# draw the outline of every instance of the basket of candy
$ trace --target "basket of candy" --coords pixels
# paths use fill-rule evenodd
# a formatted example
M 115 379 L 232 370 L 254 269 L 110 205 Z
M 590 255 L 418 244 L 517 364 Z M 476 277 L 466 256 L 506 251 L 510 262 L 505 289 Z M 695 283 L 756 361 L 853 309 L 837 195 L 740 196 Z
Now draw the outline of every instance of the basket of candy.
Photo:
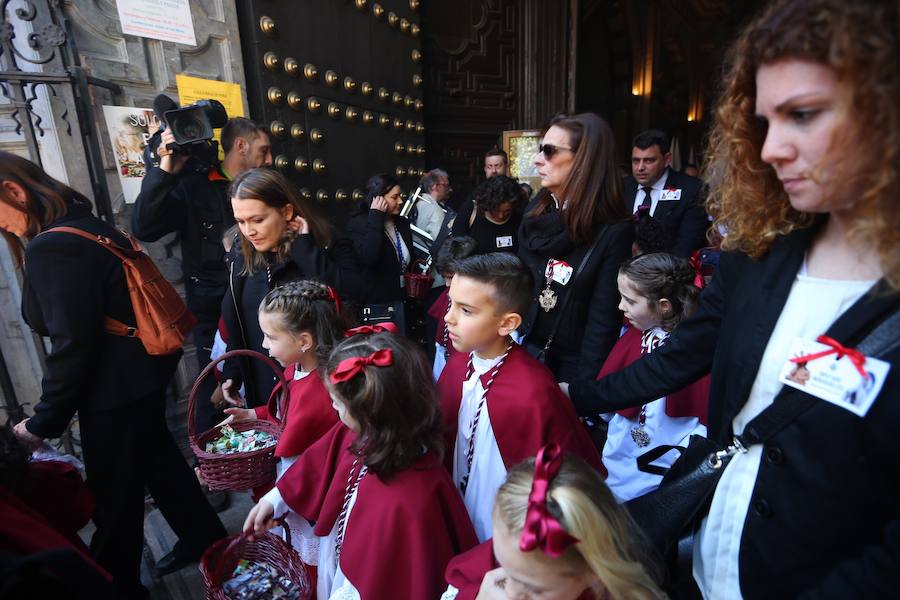
M 281 382 L 279 403 L 285 396 L 288 387 L 283 375 L 283 370 L 267 357 L 258 352 L 247 350 L 236 350 L 226 353 L 208 365 L 200 374 L 194 384 L 188 400 L 188 429 L 190 446 L 198 460 L 200 473 L 210 489 L 240 491 L 270 484 L 275 478 L 277 459 L 274 454 L 281 427 L 279 421 L 256 420 L 240 421 L 230 425 L 218 426 L 198 435 L 195 430 L 194 421 L 195 406 L 202 381 L 212 373 L 218 363 L 233 357 L 243 356 L 263 361 L 271 367 Z
M 253 541 L 241 535 L 233 536 L 218 541 L 207 549 L 200 562 L 200 570 L 206 584 L 207 598 L 211 600 L 309 600 L 313 594 L 306 569 L 299 556 L 291 545 L 289 528 L 282 522 L 287 541 L 269 532 Z

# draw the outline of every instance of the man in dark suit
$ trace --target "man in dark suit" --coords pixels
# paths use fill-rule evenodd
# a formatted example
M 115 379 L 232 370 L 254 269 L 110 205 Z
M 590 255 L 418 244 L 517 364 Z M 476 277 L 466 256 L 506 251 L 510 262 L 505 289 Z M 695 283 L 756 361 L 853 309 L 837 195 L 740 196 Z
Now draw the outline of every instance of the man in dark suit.
M 672 253 L 688 258 L 694 250 L 708 245 L 706 239 L 706 232 L 709 226 L 709 219 L 703 205 L 702 180 L 671 170 L 670 139 L 665 132 L 658 130 L 647 130 L 637 135 L 633 141 L 631 160 L 632 176 L 626 176 L 624 182 L 624 198 L 630 212 L 635 214 L 640 210 L 647 210 L 652 217 L 668 227 L 674 238 Z

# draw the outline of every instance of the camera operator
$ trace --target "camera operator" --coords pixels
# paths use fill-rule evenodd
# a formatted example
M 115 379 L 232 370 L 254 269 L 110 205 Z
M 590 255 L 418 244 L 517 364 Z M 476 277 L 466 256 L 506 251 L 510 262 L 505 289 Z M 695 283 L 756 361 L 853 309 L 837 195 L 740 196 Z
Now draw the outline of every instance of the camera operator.
M 221 310 L 222 299 L 227 288 L 228 275 L 224 260 L 223 233 L 235 223 L 227 190 L 230 180 L 246 170 L 272 164 L 271 143 L 267 130 L 244 118 L 231 118 L 223 128 L 220 136 L 225 158 L 220 162 L 216 159 L 209 168 L 203 168 L 191 154 L 177 145 L 171 128 L 164 128 L 156 154 L 160 159 L 158 167 L 152 166 L 148 168 L 135 204 L 132 220 L 133 234 L 142 241 L 152 242 L 171 232 L 179 233 L 187 305 L 198 320 L 193 337 L 200 369 L 207 365 Z M 205 431 L 214 425 L 218 417 L 216 409 L 207 401 L 215 388 L 215 382 L 209 377 L 207 389 L 203 389 L 197 407 L 195 425 L 198 431 Z

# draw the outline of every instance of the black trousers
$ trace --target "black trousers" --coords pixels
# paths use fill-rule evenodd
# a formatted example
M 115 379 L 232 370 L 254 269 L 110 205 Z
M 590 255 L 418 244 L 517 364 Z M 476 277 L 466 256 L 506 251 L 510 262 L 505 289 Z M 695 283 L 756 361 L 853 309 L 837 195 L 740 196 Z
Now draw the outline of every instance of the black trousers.
M 90 548 L 97 561 L 113 575 L 116 588 L 122 598 L 141 597 L 140 568 L 143 545 L 143 530 L 145 489 L 149 491 L 166 520 L 179 539 L 175 549 L 181 556 L 198 557 L 210 544 L 226 535 L 225 529 L 207 501 L 192 470 L 186 463 L 167 426 L 165 418 L 165 395 L 162 387 L 158 393 L 117 409 L 90 413 L 84 412 L 79 415 L 87 483 L 96 497 L 95 523 L 96 531 L 91 541 Z
M 201 295 L 192 291 L 186 283 L 186 288 L 188 292 L 187 301 L 188 307 L 197 319 L 197 324 L 191 334 L 196 351 L 198 366 L 198 374 L 209 364 L 211 351 L 217 329 L 220 316 L 222 299 L 221 295 Z M 224 419 L 224 414 L 210 403 L 210 399 L 217 385 L 216 377 L 210 376 L 201 385 L 196 403 L 194 424 L 197 434 L 205 432 Z

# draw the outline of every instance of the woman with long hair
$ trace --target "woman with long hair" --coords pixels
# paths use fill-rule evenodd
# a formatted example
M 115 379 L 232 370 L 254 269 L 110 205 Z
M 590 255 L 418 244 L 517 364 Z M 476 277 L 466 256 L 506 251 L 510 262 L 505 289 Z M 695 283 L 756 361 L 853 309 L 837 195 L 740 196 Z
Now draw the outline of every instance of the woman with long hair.
M 118 335 L 105 330 L 104 321 L 108 317 L 129 325 L 136 322 L 121 261 L 98 242 L 115 244 L 130 250 L 131 244 L 122 233 L 92 215 L 88 198 L 44 173 L 38 166 L 16 155 L 0 151 L 0 226 L 16 260 L 25 266 L 22 308 L 24 319 L 36 332 L 50 339 L 51 347 L 45 363 L 41 398 L 34 407 L 34 415 L 14 426 L 18 438 L 32 450 L 45 439 L 59 438 L 77 411 L 88 486 L 96 497 L 95 530 L 90 547 L 95 560 L 112 575 L 117 592 L 124 598 L 141 598 L 147 594 L 140 581 L 145 489 L 149 492 L 180 540 L 175 549 L 157 564 L 162 573 L 171 572 L 196 559 L 214 541 L 226 532 L 207 502 L 168 429 L 165 418 L 166 390 L 182 352 L 156 356 L 148 355 L 139 337 Z M 75 228 L 97 237 L 97 242 L 68 232 L 50 230 L 59 227 Z M 60 508 L 74 499 L 58 498 Z M 29 241 L 23 250 L 22 239 Z
M 286 282 L 301 280 L 316 280 L 331 286 L 343 300 L 357 298 L 356 274 L 358 270 L 352 246 L 347 239 L 336 237 L 329 223 L 309 206 L 286 177 L 276 171 L 261 168 L 244 171 L 231 182 L 230 194 L 232 207 L 239 230 L 240 250 L 230 268 L 229 289 L 223 300 L 222 314 L 228 333 L 228 350 L 247 349 L 263 352 L 263 334 L 259 326 L 257 313 L 260 303 L 269 291 Z M 265 404 L 275 384 L 270 370 L 262 361 L 228 360 L 225 364 L 223 390 L 227 401 L 235 406 L 244 403 L 237 393 L 243 382 L 248 406 L 255 407 Z
M 900 465 L 895 442 L 900 422 L 900 350 L 896 322 L 900 301 L 900 217 L 893 192 L 900 184 L 900 4 L 876 0 L 776 0 L 736 40 L 728 58 L 704 176 L 713 184 L 709 204 L 724 235 L 720 265 L 693 316 L 679 325 L 665 346 L 601 381 L 572 383 L 569 392 L 582 415 L 639 406 L 711 372 L 708 435 L 722 445 L 733 444 L 732 435 L 751 436 L 766 424 L 755 419 L 769 408 L 803 407 L 764 442 L 742 446 L 724 468 L 694 544 L 694 576 L 706 598 L 839 597 L 890 597 L 900 588 Z M 800 362 L 811 372 L 804 383 L 787 377 Z M 877 372 L 879 385 L 855 392 Z M 853 404 L 843 399 L 845 391 L 855 393 Z
M 526 341 L 530 351 L 541 356 L 560 382 L 596 375 L 617 338 L 621 324 L 616 287 L 617 267 L 630 256 L 633 231 L 622 197 L 622 182 L 616 167 L 614 135 L 606 121 L 592 113 L 554 116 L 544 134 L 535 162 L 541 178 L 541 191 L 529 205 L 519 232 L 519 254 L 535 278 L 537 301 L 533 307 Z
M 365 190 L 365 198 L 358 212 L 347 224 L 347 236 L 352 240 L 357 260 L 364 268 L 364 293 L 362 301 L 369 304 L 397 302 L 403 300 L 404 274 L 411 268 L 413 243 L 409 221 L 399 214 L 403 204 L 402 191 L 396 179 L 388 174 L 377 174 L 368 180 Z

